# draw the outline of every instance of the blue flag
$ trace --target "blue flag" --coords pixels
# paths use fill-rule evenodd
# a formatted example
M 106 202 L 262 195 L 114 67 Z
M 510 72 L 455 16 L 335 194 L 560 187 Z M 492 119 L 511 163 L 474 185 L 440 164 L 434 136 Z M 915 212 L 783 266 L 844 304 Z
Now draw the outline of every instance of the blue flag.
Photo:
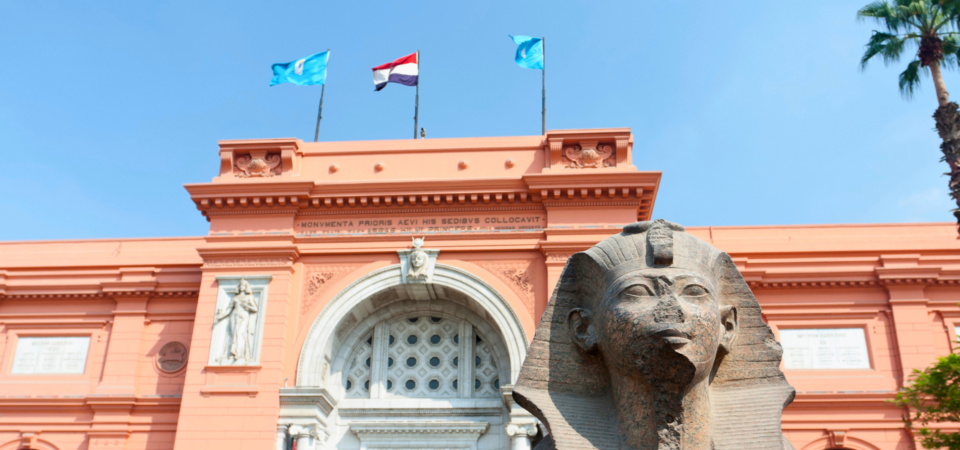
M 273 75 L 270 86 L 288 82 L 297 85 L 321 85 L 325 84 L 329 54 L 329 50 L 324 52 L 314 54 L 302 59 L 288 63 L 280 63 L 272 65 Z
M 541 38 L 533 38 L 526 36 L 509 36 L 518 46 L 515 58 L 515 61 L 520 67 L 532 69 L 544 69 L 543 52 L 543 44 Z

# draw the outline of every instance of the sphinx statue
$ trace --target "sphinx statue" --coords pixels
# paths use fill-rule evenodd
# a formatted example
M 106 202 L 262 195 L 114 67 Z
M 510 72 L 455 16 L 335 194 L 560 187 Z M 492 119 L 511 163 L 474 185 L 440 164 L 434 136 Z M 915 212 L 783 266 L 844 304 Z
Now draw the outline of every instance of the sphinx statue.
M 792 401 L 795 393 L 779 369 L 782 349 L 761 317 L 760 306 L 729 256 L 686 232 L 683 227 L 660 219 L 627 225 L 622 232 L 569 259 L 538 326 L 513 393 L 515 400 L 538 418 L 546 429 L 538 450 L 596 449 L 627 450 L 794 449 L 781 433 L 781 410 Z

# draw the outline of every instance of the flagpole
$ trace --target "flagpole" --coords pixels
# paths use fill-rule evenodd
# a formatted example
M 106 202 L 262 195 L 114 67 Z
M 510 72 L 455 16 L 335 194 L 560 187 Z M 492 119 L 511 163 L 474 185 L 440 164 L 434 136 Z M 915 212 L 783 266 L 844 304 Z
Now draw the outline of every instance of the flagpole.
M 318 137 L 320 124 L 322 117 L 322 110 L 324 98 L 326 81 L 324 78 L 324 83 L 322 86 L 321 97 L 319 105 L 317 121 L 314 142 L 318 142 Z M 329 55 L 330 49 L 328 49 L 327 61 L 329 59 Z
M 546 104 L 545 81 L 545 37 L 542 37 L 542 63 L 543 67 L 542 72 L 542 134 L 545 135 L 546 134 L 545 127 L 546 121 L 545 117 L 546 111 Z
M 414 136 L 413 134 L 414 139 L 417 139 L 418 121 L 419 97 L 419 84 L 420 78 L 419 61 L 420 63 L 419 49 L 417 52 L 417 67 L 418 65 L 417 73 L 418 79 L 416 87 L 415 108 L 415 115 L 414 119 L 415 123 L 414 128 Z

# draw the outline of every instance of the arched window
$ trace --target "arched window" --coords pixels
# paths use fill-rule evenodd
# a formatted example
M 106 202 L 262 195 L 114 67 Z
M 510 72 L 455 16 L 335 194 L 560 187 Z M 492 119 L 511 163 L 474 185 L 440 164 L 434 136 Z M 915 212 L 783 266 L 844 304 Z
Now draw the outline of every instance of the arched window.
M 473 323 L 459 315 L 429 311 L 400 314 L 377 323 L 353 348 L 348 358 L 342 382 L 346 398 L 393 398 L 404 397 L 427 398 L 498 398 L 500 394 L 500 366 L 495 345 L 497 336 L 487 336 Z

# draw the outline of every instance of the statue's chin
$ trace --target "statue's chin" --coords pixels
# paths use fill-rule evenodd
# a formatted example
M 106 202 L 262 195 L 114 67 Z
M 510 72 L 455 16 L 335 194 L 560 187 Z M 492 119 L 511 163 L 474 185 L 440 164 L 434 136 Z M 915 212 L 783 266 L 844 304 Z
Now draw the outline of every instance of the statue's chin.
M 686 353 L 684 348 L 675 349 L 668 345 L 664 345 L 653 351 L 647 351 L 638 356 L 637 363 L 641 375 L 648 383 L 671 386 L 675 389 L 682 389 L 695 380 L 699 367 Z

